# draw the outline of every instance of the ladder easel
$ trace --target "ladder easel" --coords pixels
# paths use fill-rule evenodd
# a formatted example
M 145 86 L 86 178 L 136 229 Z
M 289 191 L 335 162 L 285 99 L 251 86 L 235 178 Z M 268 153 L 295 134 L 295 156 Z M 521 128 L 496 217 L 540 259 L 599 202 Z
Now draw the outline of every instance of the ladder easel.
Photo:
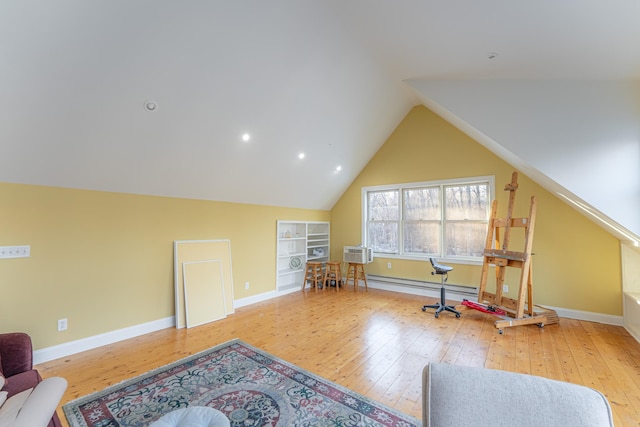
M 532 298 L 532 249 L 536 210 L 536 198 L 532 195 L 528 218 L 513 218 L 513 209 L 515 201 L 515 194 L 518 187 L 517 180 L 518 176 L 517 172 L 513 172 L 511 182 L 505 186 L 505 191 L 510 191 L 507 218 L 497 219 L 497 200 L 493 200 L 483 259 L 483 264 L 477 302 L 491 304 L 504 310 L 507 314 L 494 323 L 501 335 L 505 327 L 533 324 L 538 324 L 541 328 L 546 323 L 558 322 L 554 311 L 540 307 L 543 311 L 539 313 L 534 312 Z M 503 295 L 503 287 L 507 267 L 521 269 L 517 299 L 509 298 Z M 520 252 L 509 250 L 512 228 L 524 229 L 524 250 Z M 487 280 L 490 264 L 496 267 L 496 292 L 492 293 L 486 290 Z M 502 244 L 500 245 L 500 229 L 504 229 Z

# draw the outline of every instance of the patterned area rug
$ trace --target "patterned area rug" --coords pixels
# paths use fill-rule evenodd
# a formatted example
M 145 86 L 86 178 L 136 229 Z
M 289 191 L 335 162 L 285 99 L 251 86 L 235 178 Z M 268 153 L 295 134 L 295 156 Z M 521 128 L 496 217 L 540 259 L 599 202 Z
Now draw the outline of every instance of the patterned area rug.
M 146 426 L 172 410 L 190 406 L 209 406 L 223 412 L 229 419 L 232 427 L 285 426 L 391 426 L 402 427 L 419 426 L 420 422 L 415 419 L 299 368 L 238 340 L 233 340 L 93 394 L 78 399 L 63 406 L 64 412 L 71 427 L 141 427 Z

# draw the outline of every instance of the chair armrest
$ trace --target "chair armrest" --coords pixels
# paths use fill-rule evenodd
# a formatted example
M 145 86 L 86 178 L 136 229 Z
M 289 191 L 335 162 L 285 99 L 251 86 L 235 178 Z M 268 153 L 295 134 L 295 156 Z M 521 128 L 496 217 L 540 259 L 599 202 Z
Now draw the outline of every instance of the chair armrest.
M 17 333 L 10 333 L 0 334 L 0 361 L 1 365 L 0 370 L 5 377 L 10 377 L 16 374 L 33 369 L 33 355 L 32 342 L 30 336 L 24 333 L 15 332 Z
M 44 380 L 35 387 L 33 391 L 25 402 L 15 421 L 14 427 L 46 427 L 54 414 L 61 399 L 67 387 L 67 382 L 64 378 L 58 377 L 51 377 Z
M 467 425 L 475 419 L 477 425 L 533 427 L 546 426 L 570 426 L 613 427 L 613 422 L 611 408 L 605 396 L 597 390 L 583 386 L 525 374 L 488 369 L 437 363 L 430 363 L 423 369 L 423 423 L 425 427 L 436 426 L 452 426 Z M 476 418 L 481 414 L 482 420 Z
M 25 390 L 30 389 L 36 387 L 38 383 L 42 381 L 42 379 L 37 370 L 31 370 L 19 373 L 14 375 L 7 379 L 3 390 L 8 392 L 8 398 Z

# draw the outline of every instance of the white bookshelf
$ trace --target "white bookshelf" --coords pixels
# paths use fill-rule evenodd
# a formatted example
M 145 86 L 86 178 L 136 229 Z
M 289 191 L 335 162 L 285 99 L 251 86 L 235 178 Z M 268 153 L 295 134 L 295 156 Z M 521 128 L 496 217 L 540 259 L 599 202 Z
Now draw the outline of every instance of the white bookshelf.
M 277 224 L 277 292 L 288 292 L 302 288 L 305 272 L 305 262 L 310 261 L 316 261 L 324 263 L 329 260 L 330 238 L 330 222 L 317 222 L 289 221 L 279 220 Z

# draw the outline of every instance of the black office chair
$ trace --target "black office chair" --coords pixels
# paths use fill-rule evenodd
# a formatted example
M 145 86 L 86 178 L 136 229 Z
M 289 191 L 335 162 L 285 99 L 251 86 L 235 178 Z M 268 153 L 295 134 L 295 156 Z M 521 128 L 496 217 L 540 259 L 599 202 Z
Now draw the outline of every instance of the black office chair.
M 421 310 L 426 312 L 427 308 L 436 308 L 435 318 L 439 317 L 440 312 L 445 311 L 453 312 L 456 316 L 456 318 L 460 318 L 460 312 L 456 311 L 453 306 L 446 305 L 445 298 L 445 289 L 444 284 L 448 279 L 448 273 L 453 270 L 453 267 L 446 265 L 440 264 L 433 258 L 429 258 L 434 271 L 431 272 L 432 275 L 441 275 L 441 295 L 440 300 L 438 303 L 431 305 L 424 305 Z

